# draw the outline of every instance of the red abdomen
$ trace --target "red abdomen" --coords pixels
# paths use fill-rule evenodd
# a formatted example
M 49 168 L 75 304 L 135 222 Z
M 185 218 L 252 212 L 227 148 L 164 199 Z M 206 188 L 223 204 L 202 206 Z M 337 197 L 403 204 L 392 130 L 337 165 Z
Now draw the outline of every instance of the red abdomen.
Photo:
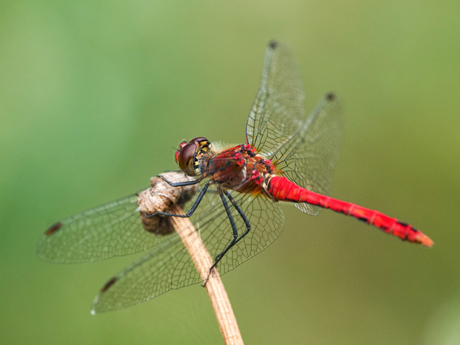
M 269 182 L 268 190 L 275 200 L 300 203 L 303 202 L 329 209 L 338 212 L 349 215 L 374 226 L 389 234 L 399 237 L 403 240 L 406 240 L 415 243 L 419 243 L 429 247 L 433 246 L 433 241 L 427 236 L 410 225 L 399 221 L 395 218 L 392 218 L 377 211 L 368 209 L 354 204 L 342 201 L 309 191 L 301 187 L 284 177 L 274 176 Z

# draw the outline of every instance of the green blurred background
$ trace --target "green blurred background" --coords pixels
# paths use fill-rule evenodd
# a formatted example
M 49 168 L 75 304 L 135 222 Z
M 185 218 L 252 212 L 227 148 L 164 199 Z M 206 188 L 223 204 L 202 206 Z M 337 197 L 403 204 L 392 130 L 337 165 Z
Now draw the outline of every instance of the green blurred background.
M 81 1 L 73 2 L 51 1 L 1 1 L 0 6 L 0 344 L 220 344 L 221 336 L 205 290 L 196 286 L 168 293 L 136 307 L 91 317 L 90 304 L 103 283 L 137 257 L 125 257 L 87 265 L 54 265 L 39 261 L 34 248 L 41 233 L 55 221 L 84 209 L 121 197 L 148 185 L 150 176 L 175 167 L 172 148 L 181 140 L 199 136 L 235 143 L 243 143 L 246 118 L 258 87 L 265 44 L 273 37 L 289 42 L 301 69 L 307 95 L 307 109 L 311 109 L 325 92 L 335 90 L 347 104 L 346 138 L 335 176 L 333 196 L 379 210 L 419 227 L 437 243 L 432 249 L 405 243 L 352 219 L 325 210 L 319 217 L 306 216 L 293 207 L 285 207 L 286 225 L 283 235 L 265 252 L 223 277 L 246 344 L 460 344 L 459 206 L 460 138 L 459 102 L 460 78 L 460 2 L 456 1 L 265 1 Z

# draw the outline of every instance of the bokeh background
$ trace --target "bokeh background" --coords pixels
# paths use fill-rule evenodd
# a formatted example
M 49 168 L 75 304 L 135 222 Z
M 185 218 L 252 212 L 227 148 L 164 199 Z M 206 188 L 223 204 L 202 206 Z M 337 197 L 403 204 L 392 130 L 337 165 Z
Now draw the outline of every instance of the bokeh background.
M 352 219 L 325 210 L 317 217 L 306 216 L 293 207 L 285 207 L 286 223 L 284 233 L 267 251 L 223 277 L 246 344 L 460 344 L 460 233 L 459 228 L 460 112 L 460 1 L 315 1 L 116 1 L 1 1 L 0 7 L 0 344 L 217 344 L 223 342 L 205 290 L 197 286 L 174 291 L 136 307 L 91 317 L 90 304 L 103 283 L 137 257 L 124 257 L 87 265 L 53 265 L 38 260 L 34 250 L 40 234 L 55 221 L 87 208 L 127 195 L 148 185 L 150 176 L 175 167 L 172 148 L 181 140 L 201 136 L 232 143 L 243 143 L 246 118 L 258 87 L 265 44 L 273 37 L 289 42 L 299 63 L 307 94 L 307 109 L 311 109 L 325 92 L 335 90 L 347 104 L 346 134 L 341 158 L 335 173 L 333 196 L 379 210 L 419 227 L 437 243 L 432 249 L 405 243 Z

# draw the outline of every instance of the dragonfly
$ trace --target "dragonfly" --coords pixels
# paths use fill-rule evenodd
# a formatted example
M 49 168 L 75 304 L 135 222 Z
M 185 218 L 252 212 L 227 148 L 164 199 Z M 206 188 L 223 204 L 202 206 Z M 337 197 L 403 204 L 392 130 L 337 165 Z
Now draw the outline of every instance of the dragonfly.
M 191 259 L 177 234 L 160 222 L 148 227 L 144 224 L 149 218 L 183 216 L 190 217 L 194 226 L 199 233 L 207 249 L 215 259 L 212 268 L 217 266 L 221 275 L 230 271 L 267 248 L 283 232 L 284 218 L 280 203 L 292 203 L 302 212 L 315 216 L 323 209 L 329 209 L 355 218 L 403 240 L 431 247 L 434 241 L 409 224 L 376 211 L 330 197 L 333 171 L 338 159 L 343 135 L 344 119 L 341 102 L 334 93 L 327 93 L 307 117 L 304 108 L 304 93 L 299 71 L 291 50 L 285 42 L 270 41 L 266 49 L 260 86 L 247 120 L 245 141 L 238 145 L 225 145 L 214 143 L 202 136 L 181 142 L 174 158 L 182 171 L 183 181 L 173 182 L 162 176 L 171 188 L 196 187 L 182 202 L 185 214 L 180 215 L 164 212 L 150 213 L 138 205 L 140 194 L 136 193 L 115 201 L 87 210 L 64 219 L 51 226 L 40 238 L 37 251 L 40 258 L 57 263 L 85 263 L 150 250 L 108 281 L 100 291 L 93 303 L 93 314 L 123 308 L 143 302 L 171 290 L 202 282 Z

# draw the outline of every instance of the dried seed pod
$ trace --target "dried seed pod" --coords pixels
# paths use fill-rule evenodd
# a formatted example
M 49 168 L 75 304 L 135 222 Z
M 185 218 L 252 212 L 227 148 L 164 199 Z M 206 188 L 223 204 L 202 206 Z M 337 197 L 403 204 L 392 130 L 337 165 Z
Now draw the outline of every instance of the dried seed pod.
M 188 201 L 192 199 L 198 188 L 197 184 L 189 186 L 173 187 L 166 182 L 160 177 L 151 177 L 151 183 L 152 187 L 140 193 L 137 201 L 143 226 L 148 231 L 158 235 L 165 235 L 174 232 L 174 229 L 170 222 L 169 217 L 161 215 L 150 217 L 145 216 L 150 215 L 158 212 L 171 213 L 170 207 L 175 204 L 182 209 Z M 193 181 L 193 178 L 179 172 L 168 172 L 161 175 L 170 182 L 178 182 Z

